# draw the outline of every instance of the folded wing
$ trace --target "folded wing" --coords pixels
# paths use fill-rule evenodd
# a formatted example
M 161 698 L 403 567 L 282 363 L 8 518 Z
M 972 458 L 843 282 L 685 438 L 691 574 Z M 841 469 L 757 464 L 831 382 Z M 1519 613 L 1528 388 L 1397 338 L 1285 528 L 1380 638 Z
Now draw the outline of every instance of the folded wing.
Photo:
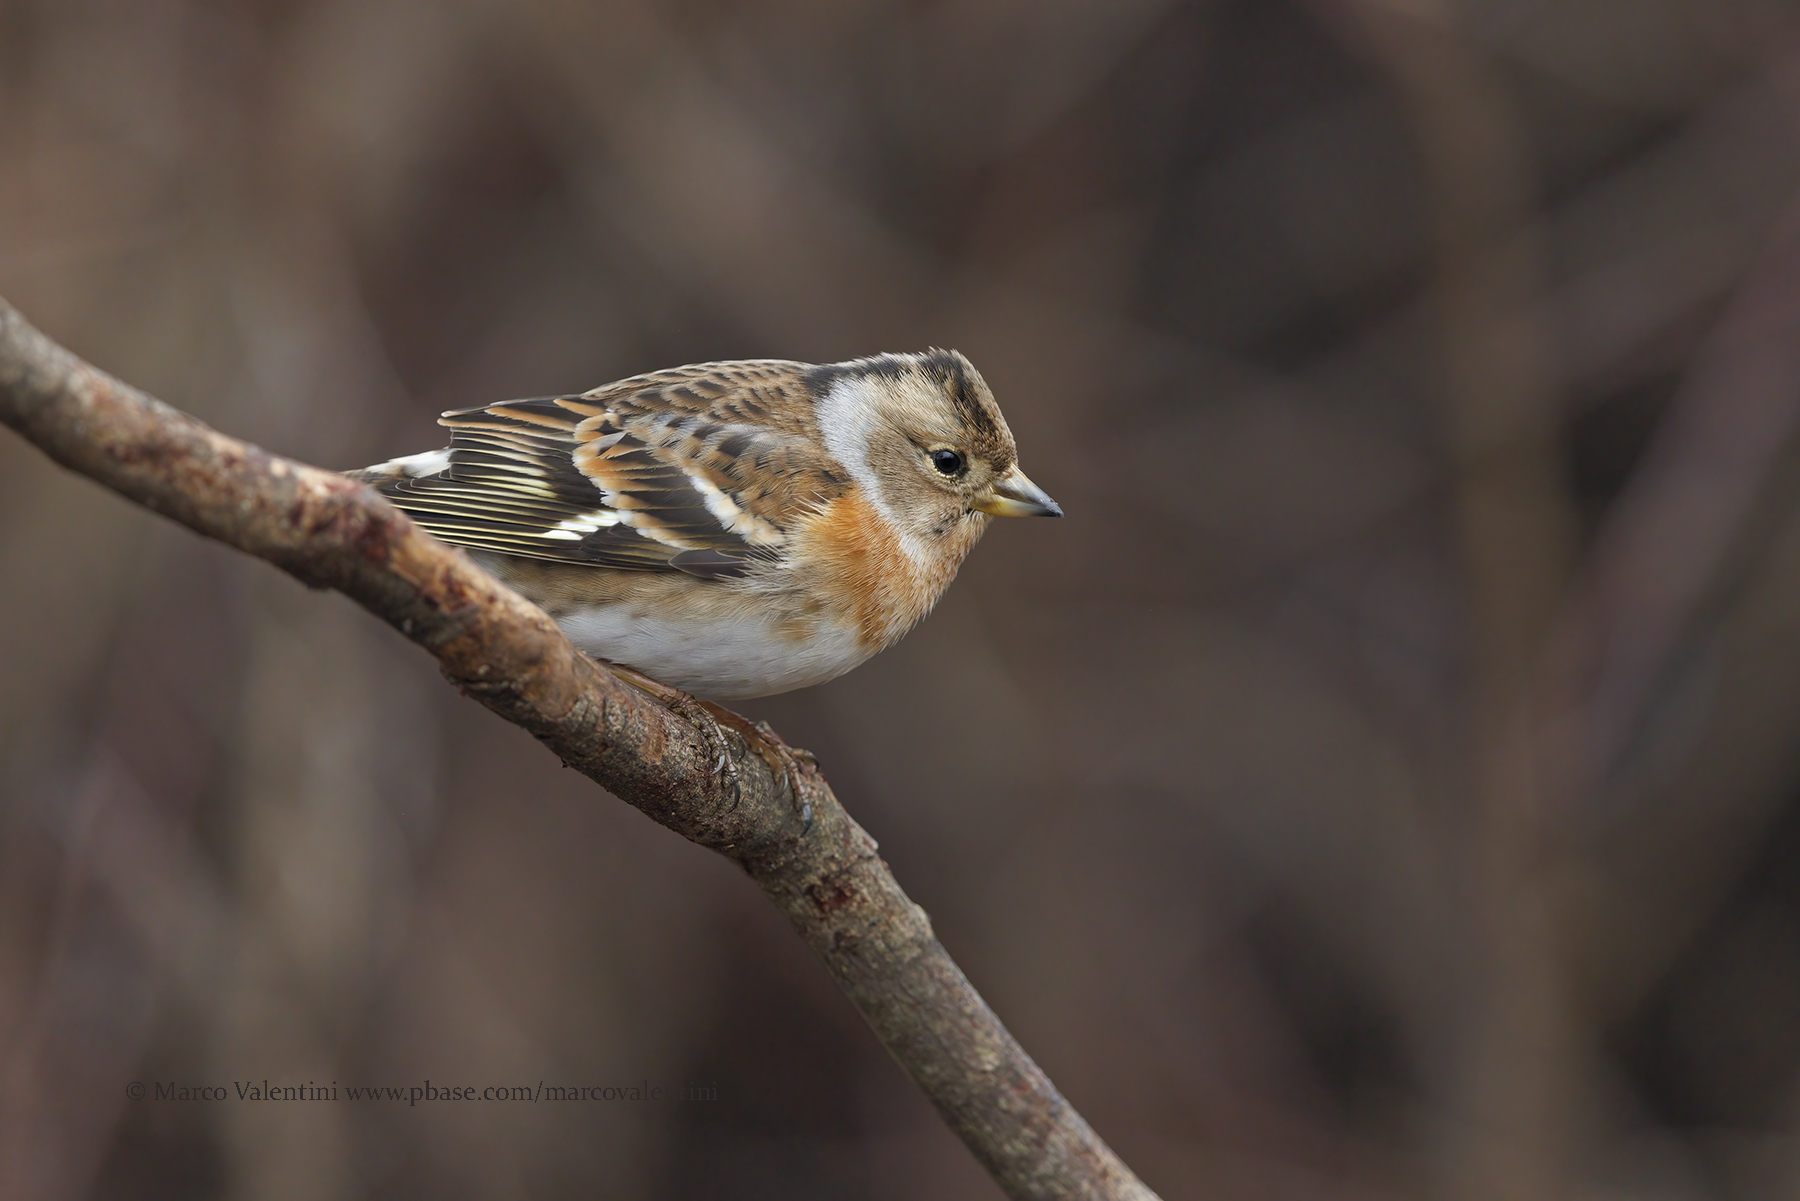
M 449 450 L 395 461 L 357 473 L 433 534 L 455 544 L 518 556 L 620 569 L 680 571 L 708 578 L 739 578 L 778 554 L 797 515 L 832 498 L 843 486 L 814 442 L 779 414 L 792 403 L 782 385 L 784 363 L 706 366 L 637 379 L 589 394 L 513 401 L 445 414 L 440 422 L 453 430 Z M 719 368 L 739 367 L 742 380 Z

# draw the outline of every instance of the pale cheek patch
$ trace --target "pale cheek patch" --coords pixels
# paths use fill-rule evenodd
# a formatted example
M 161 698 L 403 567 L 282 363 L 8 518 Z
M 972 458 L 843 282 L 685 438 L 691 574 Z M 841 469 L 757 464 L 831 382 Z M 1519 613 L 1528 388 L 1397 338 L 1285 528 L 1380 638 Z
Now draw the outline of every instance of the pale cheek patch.
M 845 378 L 837 381 L 818 403 L 818 418 L 822 437 L 828 451 L 842 463 L 876 508 L 895 530 L 903 553 L 916 566 L 926 566 L 932 554 L 898 517 L 882 488 L 880 479 L 869 463 L 869 443 L 876 427 L 877 413 L 874 385 L 867 379 Z

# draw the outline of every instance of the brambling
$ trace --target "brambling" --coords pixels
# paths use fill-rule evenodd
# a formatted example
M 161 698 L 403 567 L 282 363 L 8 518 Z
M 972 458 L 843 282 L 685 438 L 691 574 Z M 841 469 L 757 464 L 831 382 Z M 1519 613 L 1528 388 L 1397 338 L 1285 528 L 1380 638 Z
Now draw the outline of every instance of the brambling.
M 445 413 L 451 446 L 355 471 L 435 536 L 466 548 L 488 571 L 548 611 L 577 647 L 655 681 L 717 700 L 748 699 L 821 683 L 845 673 L 897 640 L 931 611 L 993 516 L 1062 516 L 1061 508 L 1018 468 L 1014 439 L 985 381 L 961 353 L 936 349 L 818 366 L 774 359 L 708 363 L 639 375 L 577 395 L 512 401 Z

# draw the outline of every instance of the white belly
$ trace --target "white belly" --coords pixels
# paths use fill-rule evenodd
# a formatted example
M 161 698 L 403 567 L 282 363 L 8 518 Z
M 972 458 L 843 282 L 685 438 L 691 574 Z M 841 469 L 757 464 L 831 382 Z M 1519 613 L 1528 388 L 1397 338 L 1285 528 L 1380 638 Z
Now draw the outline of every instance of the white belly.
M 853 630 L 823 624 L 802 641 L 764 619 L 751 617 L 700 622 L 666 618 L 628 604 L 611 604 L 574 610 L 557 621 L 570 640 L 590 655 L 630 666 L 654 678 L 700 696 L 722 700 L 739 700 L 779 693 L 824 682 L 853 669 L 872 655 Z

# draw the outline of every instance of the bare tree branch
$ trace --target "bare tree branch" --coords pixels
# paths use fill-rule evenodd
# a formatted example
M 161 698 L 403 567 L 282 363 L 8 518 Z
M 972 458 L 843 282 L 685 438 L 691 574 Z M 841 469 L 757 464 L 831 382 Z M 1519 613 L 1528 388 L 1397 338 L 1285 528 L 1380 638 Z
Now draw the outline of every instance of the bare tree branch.
M 794 783 L 804 796 L 789 797 L 783 778 L 739 739 L 730 744 L 740 786 L 713 772 L 712 749 L 704 733 L 575 649 L 542 611 L 427 534 L 372 491 L 337 474 L 283 459 L 222 434 L 110 377 L 53 343 L 0 299 L 0 418 L 56 461 L 207 536 L 269 561 L 311 586 L 340 590 L 435 654 L 447 679 L 547 745 L 563 761 L 670 829 L 739 863 L 792 921 L 881 1039 L 1006 1192 L 1016 1198 L 1153 1198 L 1017 1043 L 935 939 L 927 915 L 902 892 L 870 837 L 845 813 L 818 772 L 806 769 Z M 797 800 L 810 805 L 814 820 L 808 828 Z

